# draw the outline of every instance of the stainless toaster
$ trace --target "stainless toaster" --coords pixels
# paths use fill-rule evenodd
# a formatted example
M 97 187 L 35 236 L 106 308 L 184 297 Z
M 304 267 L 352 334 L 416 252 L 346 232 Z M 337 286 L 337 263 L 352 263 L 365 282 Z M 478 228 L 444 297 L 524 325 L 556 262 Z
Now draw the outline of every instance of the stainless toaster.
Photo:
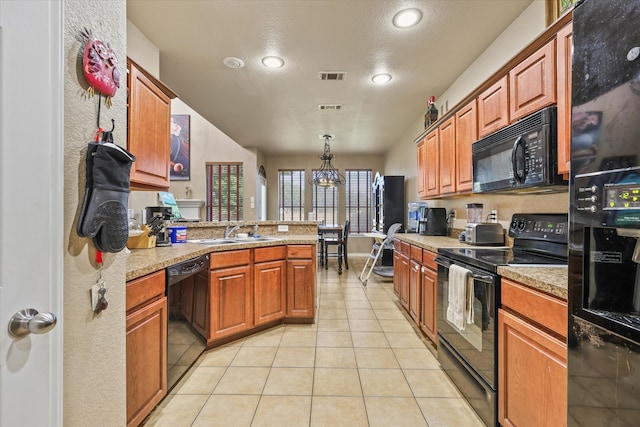
M 465 234 L 465 241 L 467 244 L 483 246 L 498 245 L 504 245 L 504 230 L 501 224 L 497 223 L 471 223 L 466 225 Z

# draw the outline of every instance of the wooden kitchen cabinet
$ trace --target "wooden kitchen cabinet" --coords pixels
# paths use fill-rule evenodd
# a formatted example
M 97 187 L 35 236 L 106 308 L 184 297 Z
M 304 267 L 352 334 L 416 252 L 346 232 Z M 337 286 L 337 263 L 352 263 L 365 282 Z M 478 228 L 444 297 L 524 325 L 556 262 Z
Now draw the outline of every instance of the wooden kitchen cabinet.
M 397 240 L 393 242 L 394 246 L 393 259 L 393 268 L 394 272 L 393 279 L 393 285 L 394 293 L 397 298 L 400 298 L 401 278 L 401 242 Z
M 315 316 L 315 250 L 313 245 L 288 245 L 287 250 L 287 318 L 313 320 Z
M 455 113 L 455 131 L 456 153 L 455 157 L 456 191 L 459 193 L 470 193 L 472 190 L 473 177 L 472 172 L 472 144 L 478 140 L 478 125 L 476 101 L 475 99 Z
M 515 121 L 556 102 L 556 63 L 555 40 L 552 40 L 511 69 L 509 73 L 509 98 L 510 122 Z
M 498 404 L 499 420 L 502 426 L 524 427 L 533 426 L 566 426 L 567 394 L 567 303 L 563 301 L 507 279 L 502 279 L 502 308 L 498 313 Z
M 440 195 L 456 193 L 456 135 L 455 116 L 453 116 L 438 126 L 439 134 L 439 193 Z
M 167 190 L 169 185 L 170 129 L 171 99 L 177 97 L 175 93 L 140 67 L 133 61 L 127 58 L 128 74 L 128 138 L 127 142 L 128 150 L 136 156 L 136 160 L 132 165 L 130 175 L 130 185 L 132 189 L 147 190 Z
M 138 426 L 156 405 L 167 394 L 167 299 L 165 295 L 165 272 L 163 270 L 126 283 L 126 382 L 127 426 Z
M 426 163 L 425 184 L 426 196 L 429 197 L 440 195 L 440 172 L 439 149 L 439 130 L 436 129 L 425 136 L 425 151 Z
M 571 22 L 559 30 L 556 36 L 557 90 L 557 116 L 558 120 L 557 129 L 558 173 L 564 174 L 567 179 L 570 169 L 571 122 L 571 98 L 572 54 L 572 22 Z
M 509 123 L 509 107 L 508 103 L 509 97 L 508 76 L 505 75 L 499 80 L 481 93 L 477 98 L 478 118 L 478 137 L 481 138 L 490 134 L 508 125 Z
M 402 306 L 408 310 L 409 308 L 409 300 L 410 286 L 409 282 L 410 268 L 410 260 L 409 256 L 410 250 L 410 246 L 407 242 L 397 241 L 394 244 L 394 289 Z
M 421 281 L 422 259 L 422 249 L 414 245 L 410 246 L 409 274 L 408 311 L 413 320 L 418 324 L 421 310 Z
M 423 199 L 427 197 L 427 186 L 426 182 L 427 164 L 426 142 L 426 138 L 423 138 L 417 145 L 417 187 L 418 197 Z
M 249 329 L 253 326 L 253 287 L 251 263 L 251 249 L 229 251 L 211 254 L 210 263 L 211 267 L 209 285 L 209 296 L 210 306 L 208 343 L 214 340 L 240 333 Z
M 275 246 L 277 247 L 256 248 L 254 254 L 254 323 L 256 326 L 284 318 L 286 314 L 286 291 L 287 283 L 286 278 L 287 270 L 285 256 L 286 258 L 286 246 Z
M 436 254 L 430 251 L 423 250 L 423 257 L 421 272 L 421 309 L 418 324 L 423 333 L 435 344 L 437 344 L 436 312 L 437 308 L 437 265 L 435 261 Z

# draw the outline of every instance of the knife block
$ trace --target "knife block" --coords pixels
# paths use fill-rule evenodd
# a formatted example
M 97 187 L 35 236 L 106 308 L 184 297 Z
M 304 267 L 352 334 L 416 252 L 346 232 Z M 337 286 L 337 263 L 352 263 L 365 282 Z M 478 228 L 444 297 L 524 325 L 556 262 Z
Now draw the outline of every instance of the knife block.
M 143 233 L 137 236 L 129 236 L 126 247 L 130 249 L 149 248 L 154 248 L 156 245 L 156 236 L 149 236 L 150 228 L 146 225 L 141 226 Z

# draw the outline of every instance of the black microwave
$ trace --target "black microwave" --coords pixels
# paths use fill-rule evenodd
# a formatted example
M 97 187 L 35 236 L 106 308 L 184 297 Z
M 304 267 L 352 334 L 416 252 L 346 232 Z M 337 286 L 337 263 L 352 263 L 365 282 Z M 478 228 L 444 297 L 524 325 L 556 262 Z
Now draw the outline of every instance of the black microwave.
M 568 191 L 567 181 L 557 171 L 557 129 L 556 106 L 550 106 L 528 116 L 473 143 L 472 148 L 473 182 L 473 193 L 547 192 Z

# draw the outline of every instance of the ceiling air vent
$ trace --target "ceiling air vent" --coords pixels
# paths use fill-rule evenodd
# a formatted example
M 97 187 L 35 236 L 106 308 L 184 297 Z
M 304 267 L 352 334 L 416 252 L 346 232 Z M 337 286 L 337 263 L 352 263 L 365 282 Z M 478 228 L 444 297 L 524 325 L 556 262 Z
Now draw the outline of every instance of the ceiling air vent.
M 319 110 L 322 111 L 336 110 L 340 110 L 344 107 L 343 106 L 342 104 L 322 104 L 320 105 L 319 106 Z
M 321 72 L 319 73 L 320 77 L 320 80 L 335 81 L 342 81 L 346 79 L 346 72 Z

